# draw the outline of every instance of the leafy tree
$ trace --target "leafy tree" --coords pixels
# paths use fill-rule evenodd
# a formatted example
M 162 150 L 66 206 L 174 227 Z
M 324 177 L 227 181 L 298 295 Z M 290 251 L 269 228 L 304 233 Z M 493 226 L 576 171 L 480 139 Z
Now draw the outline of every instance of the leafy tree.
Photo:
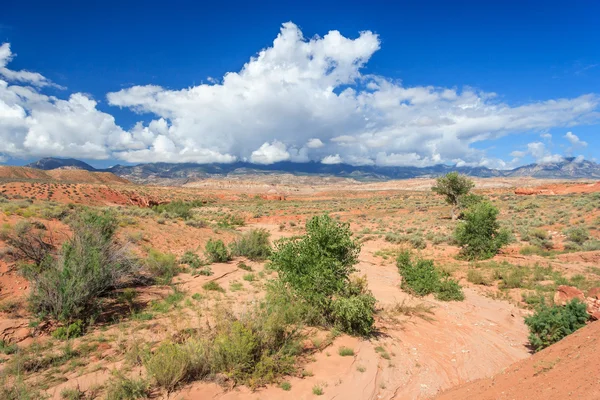
M 445 196 L 446 202 L 452 206 L 451 216 L 454 221 L 458 218 L 457 209 L 458 209 L 461 196 L 467 195 L 474 186 L 473 181 L 457 172 L 451 172 L 436 179 L 436 185 L 432 186 L 432 191 L 440 195 Z
M 560 340 L 580 328 L 584 326 L 590 315 L 586 312 L 586 305 L 577 299 L 573 299 L 572 301 L 564 306 L 547 306 L 543 303 L 536 311 L 533 315 L 525 318 L 525 322 L 528 326 L 530 331 L 529 339 L 536 352 L 541 350 Z
M 488 201 L 483 201 L 478 203 L 466 210 L 463 217 L 464 221 L 456 227 L 454 235 L 456 241 L 461 248 L 461 255 L 465 258 L 470 260 L 477 259 L 485 259 L 493 257 L 502 247 L 510 242 L 510 234 L 506 229 L 501 229 L 497 217 L 500 211 Z

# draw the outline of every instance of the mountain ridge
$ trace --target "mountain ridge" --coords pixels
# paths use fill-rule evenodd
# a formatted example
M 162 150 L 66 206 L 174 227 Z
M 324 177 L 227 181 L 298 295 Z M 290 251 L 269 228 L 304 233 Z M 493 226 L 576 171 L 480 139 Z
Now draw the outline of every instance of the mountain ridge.
M 396 167 L 382 166 L 354 166 L 347 164 L 324 164 L 317 162 L 297 163 L 286 161 L 266 165 L 254 164 L 247 162 L 237 162 L 226 164 L 215 163 L 209 164 L 187 163 L 145 163 L 134 165 L 117 165 L 104 169 L 97 169 L 86 163 L 75 159 L 63 159 L 48 157 L 27 165 L 32 168 L 47 170 L 72 167 L 101 172 L 109 172 L 136 183 L 172 184 L 179 185 L 187 182 L 225 176 L 236 177 L 253 174 L 265 175 L 272 174 L 288 174 L 304 176 L 332 176 L 355 179 L 361 181 L 382 181 L 400 179 L 437 177 L 453 170 L 472 177 L 523 177 L 569 179 L 600 179 L 600 164 L 591 161 L 581 160 L 571 157 L 555 162 L 524 165 L 510 170 L 501 170 L 484 167 L 454 166 L 442 164 L 425 167 L 401 166 Z

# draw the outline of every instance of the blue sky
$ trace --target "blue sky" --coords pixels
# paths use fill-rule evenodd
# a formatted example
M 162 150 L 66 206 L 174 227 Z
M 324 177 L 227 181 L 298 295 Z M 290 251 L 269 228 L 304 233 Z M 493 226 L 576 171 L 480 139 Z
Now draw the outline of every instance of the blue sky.
M 262 164 L 285 160 L 387 165 L 428 165 L 442 162 L 506 168 L 535 161 L 553 161 L 566 154 L 596 160 L 600 141 L 600 3 L 595 1 L 331 2 L 229 2 L 225 5 L 200 2 L 34 2 L 11 2 L 0 14 L 0 99 L 0 157 L 5 163 L 19 164 L 44 156 L 78 157 L 97 165 L 162 161 L 229 162 L 242 159 Z

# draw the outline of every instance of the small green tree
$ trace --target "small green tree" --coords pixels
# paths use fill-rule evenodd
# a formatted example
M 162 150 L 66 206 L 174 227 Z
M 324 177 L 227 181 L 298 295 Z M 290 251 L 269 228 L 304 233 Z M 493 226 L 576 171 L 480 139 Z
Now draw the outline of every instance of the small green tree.
M 465 258 L 470 260 L 490 258 L 497 254 L 501 247 L 502 247 L 510 242 L 510 234 L 506 229 L 501 229 L 497 217 L 500 211 L 486 200 L 473 205 L 470 209 L 466 210 L 463 217 L 464 221 L 457 226 L 454 235 L 456 241 L 461 248 L 461 255 Z
M 461 196 L 467 195 L 474 186 L 473 181 L 457 172 L 451 172 L 436 179 L 436 184 L 431 188 L 434 193 L 445 196 L 446 202 L 452 206 L 451 213 L 452 220 L 456 220 L 458 216 L 457 210 L 459 206 Z

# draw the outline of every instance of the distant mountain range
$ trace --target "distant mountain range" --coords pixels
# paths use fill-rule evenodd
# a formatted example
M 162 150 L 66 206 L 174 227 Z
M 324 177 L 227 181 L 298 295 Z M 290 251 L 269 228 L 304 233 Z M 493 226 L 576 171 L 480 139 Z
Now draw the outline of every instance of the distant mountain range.
M 130 166 L 117 165 L 106 169 L 96 169 L 87 163 L 74 159 L 45 158 L 25 166 L 45 170 L 61 168 L 77 168 L 89 171 L 109 172 L 137 183 L 175 185 L 214 177 L 235 176 L 255 174 L 283 174 L 329 176 L 351 178 L 362 181 L 378 181 L 424 177 L 435 177 L 454 171 L 474 177 L 524 177 L 570 179 L 600 179 L 600 164 L 585 160 L 581 161 L 574 158 L 565 158 L 559 162 L 526 165 L 510 170 L 500 170 L 483 167 L 459 167 L 440 164 L 428 167 L 405 167 L 354 166 L 346 164 L 335 164 L 331 165 L 314 162 L 303 163 L 281 162 L 268 165 L 261 165 L 244 162 L 225 164 L 165 163 L 148 163 Z
M 82 161 L 76 159 L 70 158 L 63 159 L 61 158 L 57 158 L 47 157 L 26 165 L 26 167 L 39 169 L 44 170 L 50 170 L 62 168 L 74 168 L 81 169 L 89 171 L 96 171 L 96 169 L 90 165 Z

